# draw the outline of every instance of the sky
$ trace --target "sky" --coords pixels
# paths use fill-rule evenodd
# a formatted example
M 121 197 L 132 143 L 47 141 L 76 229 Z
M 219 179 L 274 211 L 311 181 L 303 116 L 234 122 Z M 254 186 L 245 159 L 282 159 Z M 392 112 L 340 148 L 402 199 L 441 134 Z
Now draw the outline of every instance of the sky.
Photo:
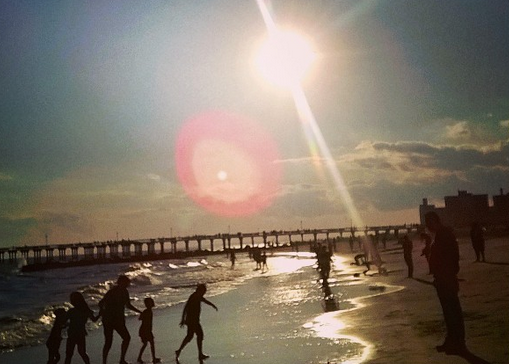
M 419 222 L 418 207 L 423 198 L 443 207 L 443 197 L 461 190 L 490 196 L 509 191 L 509 4 L 506 0 L 385 0 L 258 1 L 253 0 L 119 1 L 4 1 L 0 2 L 0 247 L 30 244 L 81 242 L 258 231 L 346 227 L 352 224 L 383 225 Z M 258 48 L 269 32 L 259 7 L 264 3 L 278 29 L 294 31 L 307 39 L 316 57 L 299 84 L 310 111 L 305 119 L 290 89 L 269 83 L 254 66 Z

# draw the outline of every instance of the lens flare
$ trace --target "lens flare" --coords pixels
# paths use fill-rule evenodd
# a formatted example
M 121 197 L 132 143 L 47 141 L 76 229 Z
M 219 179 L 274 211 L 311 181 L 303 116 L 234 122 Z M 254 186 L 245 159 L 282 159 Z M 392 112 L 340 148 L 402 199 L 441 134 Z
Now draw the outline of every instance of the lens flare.
M 176 162 L 178 178 L 187 194 L 198 205 L 217 215 L 230 217 L 251 215 L 271 205 L 280 188 L 281 172 L 280 166 L 277 162 L 279 155 L 276 144 L 269 133 L 251 120 L 241 116 L 219 111 L 212 111 L 197 116 L 187 121 L 180 131 L 176 145 Z

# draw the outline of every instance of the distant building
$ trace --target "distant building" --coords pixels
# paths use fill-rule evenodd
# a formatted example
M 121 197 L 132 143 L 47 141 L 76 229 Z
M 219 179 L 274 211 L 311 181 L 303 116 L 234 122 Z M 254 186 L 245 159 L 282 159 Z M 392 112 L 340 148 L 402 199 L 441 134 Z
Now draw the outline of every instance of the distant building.
M 509 193 L 505 194 L 500 188 L 500 195 L 493 196 L 493 205 L 489 206 L 489 198 L 487 194 L 475 195 L 466 191 L 459 190 L 457 196 L 444 196 L 445 207 L 437 207 L 428 203 L 428 199 L 424 197 L 423 202 L 419 207 L 420 221 L 424 226 L 424 217 L 427 212 L 434 211 L 438 214 L 444 224 L 455 227 L 468 227 L 474 222 L 478 222 L 484 225 L 502 225 L 509 226 Z

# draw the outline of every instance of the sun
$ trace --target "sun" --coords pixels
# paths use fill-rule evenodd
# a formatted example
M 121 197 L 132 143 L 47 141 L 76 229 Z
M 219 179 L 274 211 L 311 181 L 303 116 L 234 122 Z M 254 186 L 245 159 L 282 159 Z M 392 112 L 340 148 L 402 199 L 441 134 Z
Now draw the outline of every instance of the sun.
M 310 44 L 304 37 L 293 31 L 287 31 L 275 30 L 270 32 L 268 37 L 261 45 L 255 58 L 255 65 L 264 77 L 273 84 L 281 87 L 292 88 L 300 84 L 302 79 L 316 57 L 315 53 Z

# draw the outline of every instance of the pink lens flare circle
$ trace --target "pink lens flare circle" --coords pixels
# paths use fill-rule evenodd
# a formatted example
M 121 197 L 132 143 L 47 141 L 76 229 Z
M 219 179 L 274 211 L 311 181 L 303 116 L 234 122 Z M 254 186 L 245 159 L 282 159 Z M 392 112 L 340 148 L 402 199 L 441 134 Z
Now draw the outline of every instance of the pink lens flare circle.
M 245 117 L 221 111 L 213 111 L 198 115 L 186 121 L 180 131 L 176 142 L 176 163 L 178 178 L 188 196 L 197 204 L 212 213 L 225 217 L 246 216 L 254 214 L 271 205 L 280 190 L 281 170 L 277 145 L 270 134 L 253 121 Z

